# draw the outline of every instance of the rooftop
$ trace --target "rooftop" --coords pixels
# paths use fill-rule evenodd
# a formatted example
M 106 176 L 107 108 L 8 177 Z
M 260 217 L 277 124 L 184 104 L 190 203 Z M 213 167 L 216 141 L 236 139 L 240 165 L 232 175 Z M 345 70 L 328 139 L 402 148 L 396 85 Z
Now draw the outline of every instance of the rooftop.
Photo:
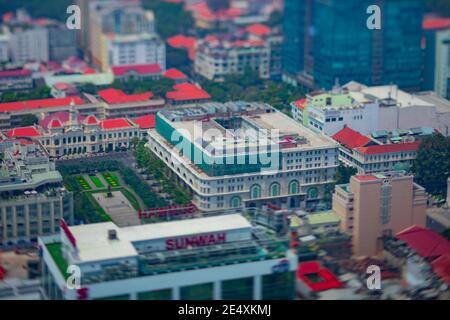
M 396 238 L 404 241 L 422 257 L 429 259 L 434 259 L 439 257 L 450 252 L 450 242 L 445 238 L 432 230 L 417 226 L 412 226 L 396 234 Z
M 450 18 L 428 18 L 423 21 L 423 29 L 428 30 L 445 29 L 449 29 L 450 27 Z
M 35 126 L 29 126 L 27 127 L 20 127 L 12 129 L 7 132 L 7 136 L 10 138 L 25 137 L 34 137 L 41 136 L 41 134 Z
M 331 211 L 327 212 L 310 214 L 307 217 L 309 224 L 313 225 L 318 224 L 337 223 L 340 221 L 339 217 L 334 213 Z
M 389 144 L 381 145 L 376 145 L 364 147 L 358 147 L 354 149 L 356 151 L 363 154 L 368 155 L 373 155 L 387 153 L 407 152 L 410 151 L 417 151 L 419 147 L 420 142 L 406 142 L 404 143 Z
M 109 88 L 111 89 L 107 89 L 99 91 L 98 94 L 104 101 L 110 104 L 121 104 L 137 102 L 142 102 L 150 100 L 154 93 L 148 92 L 140 94 L 134 94 L 128 95 L 122 91 L 117 89 Z
M 265 25 L 257 23 L 246 27 L 246 31 L 252 34 L 259 36 L 265 36 L 271 34 L 272 31 L 271 28 Z
M 168 92 L 166 94 L 166 98 L 176 101 L 180 101 L 203 100 L 207 100 L 212 97 L 204 90 L 194 84 L 188 83 L 184 83 L 182 84 L 177 84 L 173 86 L 174 91 Z
M 32 100 L 16 102 L 2 103 L 0 105 L 0 112 L 7 112 L 27 110 L 31 109 L 48 108 L 56 107 L 69 106 L 72 102 L 77 105 L 85 103 L 80 97 L 69 97 L 67 98 L 56 98 L 48 99 Z
M 137 119 L 136 119 L 132 121 L 138 125 L 140 129 L 145 129 L 154 128 L 155 126 L 155 115 L 153 114 L 148 114 L 150 115 L 143 116 Z
M 10 70 L 0 71 L 0 78 L 15 77 L 30 77 L 32 73 L 30 70 L 22 69 L 18 69 L 20 70 Z
M 339 280 L 331 271 L 321 265 L 319 261 L 311 261 L 309 262 L 303 262 L 298 265 L 297 274 L 297 280 L 305 284 L 311 291 L 315 292 L 319 292 L 343 287 L 342 283 Z
M 143 64 L 139 65 L 131 65 L 113 66 L 112 69 L 114 76 L 122 76 L 128 74 L 135 74 L 144 75 L 155 74 L 159 74 L 163 71 L 162 70 L 159 64 Z
M 175 80 L 186 79 L 188 78 L 186 74 L 185 74 L 179 70 L 175 68 L 171 68 L 166 71 L 163 76 L 167 78 Z
M 100 123 L 100 127 L 105 130 L 111 130 L 124 128 L 128 128 L 132 127 L 132 124 L 125 118 L 118 118 L 114 119 L 106 119 L 101 121 Z
M 331 137 L 340 143 L 350 149 L 366 146 L 371 140 L 369 138 L 354 130 L 349 127 L 344 127 L 344 128 Z

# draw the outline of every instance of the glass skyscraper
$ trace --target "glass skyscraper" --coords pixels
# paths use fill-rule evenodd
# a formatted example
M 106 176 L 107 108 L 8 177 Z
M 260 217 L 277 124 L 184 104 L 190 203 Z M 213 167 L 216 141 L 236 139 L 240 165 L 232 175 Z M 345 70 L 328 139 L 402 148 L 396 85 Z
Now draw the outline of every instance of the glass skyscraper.
M 423 8 L 423 0 L 285 0 L 285 20 L 284 24 L 285 40 L 283 55 L 284 72 L 292 77 L 302 74 L 309 74 L 313 79 L 315 88 L 331 89 L 338 78 L 340 84 L 353 80 L 369 85 L 377 85 L 394 83 L 405 89 L 419 89 L 420 85 L 421 53 L 421 39 Z M 368 14 L 366 9 L 373 4 L 378 5 L 381 9 L 382 30 L 368 30 L 367 25 Z

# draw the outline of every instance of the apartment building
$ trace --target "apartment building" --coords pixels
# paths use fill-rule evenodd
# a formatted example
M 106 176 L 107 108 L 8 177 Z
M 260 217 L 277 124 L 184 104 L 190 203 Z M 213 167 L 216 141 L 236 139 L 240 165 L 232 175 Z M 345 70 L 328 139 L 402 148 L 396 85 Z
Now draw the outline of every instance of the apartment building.
M 349 184 L 336 186 L 333 196 L 333 210 L 340 218 L 342 231 L 352 236 L 353 255 L 357 257 L 368 256 L 375 256 L 381 253 L 383 246 L 383 237 L 391 236 L 413 225 L 425 226 L 426 218 L 427 195 L 424 188 L 414 183 L 413 176 L 400 171 L 371 175 L 357 175 L 352 177 Z
M 35 26 L 30 26 L 28 27 L 16 27 L 11 30 L 10 49 L 11 47 L 11 58 L 14 63 L 22 64 L 30 61 L 39 62 L 48 62 L 50 57 L 49 50 L 49 38 L 48 31 L 45 27 Z
M 194 68 L 195 72 L 208 79 L 218 81 L 223 80 L 225 76 L 236 74 L 243 74 L 246 69 L 250 69 L 258 74 L 262 78 L 266 79 L 270 77 L 270 65 L 271 48 L 269 43 L 265 40 L 260 39 L 254 40 L 230 40 L 220 39 L 215 36 L 208 36 L 204 39 L 198 40 L 196 46 L 196 51 L 194 63 Z
M 0 171 L 0 248 L 5 248 L 36 244 L 38 236 L 54 234 L 59 231 L 59 224 L 62 219 L 72 223 L 73 217 L 73 195 L 65 189 L 62 183 L 62 176 L 56 171 L 54 162 L 50 160 L 47 151 L 37 142 L 30 139 L 22 138 L 22 139 L 0 142 L 2 155 Z
M 76 226 L 68 226 L 62 221 L 60 236 L 56 237 L 41 237 L 39 243 L 42 253 L 42 286 L 45 298 L 55 300 L 94 300 L 98 299 L 119 300 L 219 300 L 233 299 L 252 300 L 293 299 L 295 295 L 295 281 L 294 274 L 297 267 L 297 257 L 289 248 L 286 233 L 281 233 L 272 225 L 261 225 L 256 221 L 236 213 L 220 214 L 209 217 L 190 219 L 120 228 L 110 222 Z M 68 289 L 66 282 L 66 265 L 74 265 L 79 267 L 82 273 L 80 289 Z
M 8 70 L 0 71 L 0 91 L 28 91 L 33 89 L 35 84 L 34 80 L 32 77 L 32 72 L 28 70 L 22 69 L 16 70 Z
M 333 181 L 336 168 L 338 164 L 338 145 L 329 138 L 315 133 L 299 125 L 293 120 L 269 105 L 260 103 L 232 102 L 226 104 L 214 103 L 206 103 L 196 107 L 187 107 L 182 109 L 161 111 L 156 115 L 155 128 L 149 130 L 147 147 L 153 151 L 192 192 L 194 202 L 200 210 L 207 211 L 231 208 L 258 207 L 268 203 L 284 208 L 313 207 L 320 202 L 324 194 L 324 186 Z

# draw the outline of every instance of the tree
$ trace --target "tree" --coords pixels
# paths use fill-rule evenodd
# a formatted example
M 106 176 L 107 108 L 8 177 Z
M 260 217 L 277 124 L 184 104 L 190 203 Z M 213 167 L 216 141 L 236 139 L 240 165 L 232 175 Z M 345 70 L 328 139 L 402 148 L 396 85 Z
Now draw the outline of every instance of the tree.
M 347 166 L 345 166 L 341 164 L 337 169 L 335 177 L 336 184 L 345 184 L 349 183 L 351 176 L 356 175 L 357 173 L 357 169 L 353 167 Z
M 27 114 L 23 116 L 22 116 L 20 124 L 21 127 L 31 126 L 38 123 L 38 119 L 35 115 L 31 114 Z
M 450 138 L 437 133 L 423 139 L 419 147 L 418 153 L 413 165 L 412 169 L 415 175 L 415 181 L 420 185 L 424 187 L 429 194 L 436 195 L 445 196 L 446 192 L 447 177 L 449 176 L 450 170 Z

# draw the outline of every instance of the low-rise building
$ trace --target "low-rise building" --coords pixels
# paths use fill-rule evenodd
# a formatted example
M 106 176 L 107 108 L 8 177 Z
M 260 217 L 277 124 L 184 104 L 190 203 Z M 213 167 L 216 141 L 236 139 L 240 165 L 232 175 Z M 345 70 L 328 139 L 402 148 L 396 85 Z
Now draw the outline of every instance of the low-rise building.
M 11 91 L 11 92 L 22 91 L 28 91 L 34 89 L 34 80 L 32 77 L 32 72 L 28 70 L 22 69 L 17 70 L 8 70 L 0 71 L 0 92 Z
M 427 196 L 424 188 L 414 183 L 413 176 L 400 171 L 381 174 L 369 175 L 357 175 L 352 177 L 349 184 L 336 186 L 333 196 L 333 210 L 340 218 L 342 231 L 352 236 L 353 252 L 355 257 L 368 256 L 376 256 L 382 252 L 382 238 L 391 236 L 412 225 L 425 226 L 426 222 L 426 214 Z
M 339 160 L 345 165 L 354 167 L 358 170 L 358 174 L 366 174 L 396 170 L 409 170 L 416 158 L 420 142 L 413 136 L 409 136 L 409 142 L 397 141 L 394 144 L 390 139 L 388 144 L 381 144 L 381 142 L 363 135 L 347 126 L 333 136 L 333 139 L 340 143 L 339 156 Z
M 64 188 L 62 182 L 62 176 L 56 171 L 54 162 L 50 160 L 47 151 L 38 142 L 31 139 L 21 139 L 0 143 L 5 146 L 1 151 L 2 157 L 0 171 L 0 248 L 28 245 L 32 243 L 37 243 L 38 236 L 54 234 L 59 231 L 59 223 L 63 218 L 72 223 L 73 217 L 73 195 Z
M 233 213 L 190 219 L 119 228 L 111 222 L 69 227 L 62 222 L 60 237 L 41 237 L 39 243 L 42 253 L 43 290 L 46 299 L 87 300 L 103 299 L 130 300 L 187 300 L 236 299 L 249 300 L 294 299 L 294 274 L 297 267 L 297 256 L 288 248 L 288 241 L 286 235 L 278 235 L 271 229 L 241 215 Z M 81 289 L 71 289 L 66 286 L 67 265 L 75 265 L 81 269 Z

